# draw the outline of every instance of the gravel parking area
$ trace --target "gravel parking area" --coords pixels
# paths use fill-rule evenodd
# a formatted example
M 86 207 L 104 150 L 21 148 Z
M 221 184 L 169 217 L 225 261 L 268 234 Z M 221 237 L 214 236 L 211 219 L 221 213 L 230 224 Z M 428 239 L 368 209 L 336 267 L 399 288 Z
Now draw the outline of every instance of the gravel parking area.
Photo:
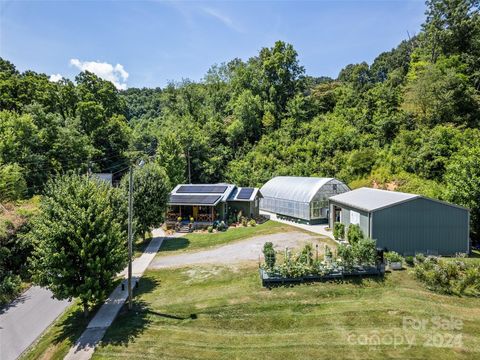
M 153 260 L 149 268 L 154 269 L 182 267 L 187 265 L 198 264 L 208 264 L 227 265 L 247 261 L 257 261 L 262 254 L 262 250 L 264 243 L 269 241 L 273 243 L 275 248 L 280 251 L 286 248 L 299 248 L 308 243 L 319 244 L 319 253 L 323 253 L 324 249 L 322 237 L 301 232 L 294 231 L 286 233 L 280 233 L 262 236 L 253 237 L 245 240 L 236 242 L 211 249 L 175 255 L 158 257 Z

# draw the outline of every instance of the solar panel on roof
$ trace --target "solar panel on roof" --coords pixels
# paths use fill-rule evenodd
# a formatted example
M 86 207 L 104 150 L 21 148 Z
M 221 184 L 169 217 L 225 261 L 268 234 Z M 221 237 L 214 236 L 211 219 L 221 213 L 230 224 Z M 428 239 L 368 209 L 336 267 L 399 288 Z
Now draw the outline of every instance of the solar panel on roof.
M 177 193 L 223 193 L 227 190 L 228 186 L 218 185 L 201 185 L 197 186 L 189 185 L 183 185 L 178 188 Z
M 251 196 L 254 190 L 253 188 L 242 188 L 237 196 L 237 199 L 250 199 Z
M 221 196 L 215 195 L 171 195 L 170 198 L 170 203 L 177 204 L 185 204 L 206 205 L 213 205 L 219 200 Z

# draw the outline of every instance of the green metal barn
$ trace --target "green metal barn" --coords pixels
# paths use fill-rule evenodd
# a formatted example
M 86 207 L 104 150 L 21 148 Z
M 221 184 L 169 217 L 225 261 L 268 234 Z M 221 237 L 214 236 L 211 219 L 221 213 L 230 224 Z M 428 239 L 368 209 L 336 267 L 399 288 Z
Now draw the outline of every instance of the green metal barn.
M 347 229 L 350 224 L 358 224 L 365 235 L 377 241 L 377 247 L 400 253 L 404 255 L 414 255 L 418 253 L 437 255 L 453 255 L 457 253 L 468 253 L 470 249 L 469 230 L 469 210 L 459 206 L 413 194 L 366 188 L 362 188 L 334 196 L 329 198 L 330 215 L 329 224 L 332 228 L 335 222 L 342 222 Z

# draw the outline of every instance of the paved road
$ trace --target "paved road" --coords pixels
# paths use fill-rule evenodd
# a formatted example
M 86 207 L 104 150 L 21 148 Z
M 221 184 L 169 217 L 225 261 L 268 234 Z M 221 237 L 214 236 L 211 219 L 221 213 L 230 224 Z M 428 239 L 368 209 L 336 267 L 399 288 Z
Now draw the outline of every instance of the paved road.
M 40 334 L 69 306 L 70 302 L 56 300 L 52 298 L 52 293 L 48 290 L 37 286 L 33 286 L 6 308 L 0 311 L 0 360 L 15 360 L 31 344 L 35 341 Z
M 324 248 L 321 237 L 298 231 L 292 231 L 284 233 L 280 233 L 255 237 L 210 249 L 193 252 L 188 252 L 176 255 L 162 255 L 155 258 L 149 266 L 154 269 L 180 267 L 193 264 L 221 264 L 225 265 L 232 264 L 244 261 L 254 261 L 259 259 L 262 254 L 262 250 L 264 243 L 270 241 L 278 251 L 284 250 L 285 247 L 292 248 L 299 248 L 305 245 L 306 243 L 319 244 L 319 253 L 323 253 Z

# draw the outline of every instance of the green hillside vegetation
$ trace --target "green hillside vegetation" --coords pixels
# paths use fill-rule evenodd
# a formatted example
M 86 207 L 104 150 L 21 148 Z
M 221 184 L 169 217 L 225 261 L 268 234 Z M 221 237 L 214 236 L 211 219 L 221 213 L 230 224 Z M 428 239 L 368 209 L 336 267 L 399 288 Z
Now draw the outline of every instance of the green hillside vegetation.
M 20 72 L 8 59 L 0 59 L 0 198 L 2 203 L 41 194 L 48 179 L 69 172 L 113 172 L 115 180 L 121 180 L 131 160 L 155 155 L 154 161 L 164 168 L 171 186 L 184 181 L 212 183 L 228 181 L 243 186 L 259 186 L 276 175 L 333 176 L 343 180 L 352 186 L 377 186 L 395 190 L 415 192 L 453 202 L 471 209 L 472 236 L 478 239 L 480 230 L 480 20 L 478 0 L 429 0 L 421 32 L 380 55 L 371 63 L 350 64 L 343 68 L 336 79 L 310 77 L 299 61 L 293 45 L 278 41 L 247 60 L 234 59 L 226 63 L 212 66 L 200 82 L 185 80 L 162 88 L 117 90 L 113 84 L 87 72 L 79 73 L 74 82 L 67 79 L 52 83 L 46 75 L 30 71 Z M 188 162 L 192 178 L 188 180 Z

